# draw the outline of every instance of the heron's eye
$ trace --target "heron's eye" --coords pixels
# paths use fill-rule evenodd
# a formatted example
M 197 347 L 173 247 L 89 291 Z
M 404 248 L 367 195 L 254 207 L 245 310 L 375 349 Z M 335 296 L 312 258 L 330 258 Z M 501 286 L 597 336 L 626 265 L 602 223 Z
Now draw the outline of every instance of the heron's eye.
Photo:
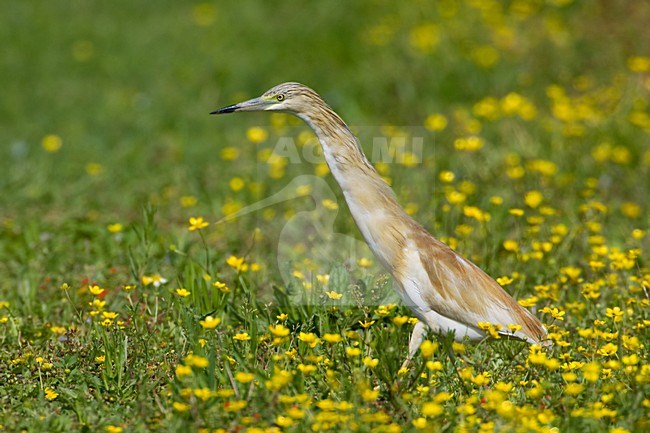
M 285 99 L 285 95 L 283 94 L 279 94 L 276 96 L 276 100 L 279 101 L 283 101 Z

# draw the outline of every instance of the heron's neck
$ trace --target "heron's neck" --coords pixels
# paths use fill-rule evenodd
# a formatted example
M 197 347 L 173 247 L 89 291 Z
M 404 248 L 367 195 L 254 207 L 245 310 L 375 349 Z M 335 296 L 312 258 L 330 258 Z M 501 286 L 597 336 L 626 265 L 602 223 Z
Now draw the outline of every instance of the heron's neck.
M 398 203 L 392 189 L 381 177 L 365 156 L 356 138 L 342 119 L 327 106 L 324 103 L 322 107 L 316 107 L 316 112 L 301 113 L 300 117 L 309 124 L 316 134 L 322 146 L 325 159 L 334 177 L 341 188 L 351 213 L 359 229 L 373 252 L 387 269 L 392 273 L 391 266 L 395 252 L 381 248 L 381 242 L 377 241 L 382 235 L 381 231 L 388 224 L 397 224 L 410 219 Z

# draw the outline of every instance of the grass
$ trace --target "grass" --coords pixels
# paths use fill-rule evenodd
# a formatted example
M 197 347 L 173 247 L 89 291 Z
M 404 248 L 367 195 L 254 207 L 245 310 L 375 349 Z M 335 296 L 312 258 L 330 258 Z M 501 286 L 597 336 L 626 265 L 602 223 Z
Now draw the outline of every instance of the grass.
M 5 83 L 0 101 L 0 367 L 0 430 L 39 432 L 98 431 L 204 431 L 208 432 L 313 431 L 397 432 L 402 431 L 646 431 L 650 401 L 648 261 L 650 218 L 650 83 L 649 8 L 643 2 L 479 1 L 425 3 L 359 2 L 352 5 L 324 2 L 301 6 L 260 2 L 182 4 L 178 2 L 19 2 L 6 6 L 0 27 L 0 80 Z M 343 247 L 360 236 L 323 162 L 311 154 L 313 138 L 303 124 L 283 116 L 250 115 L 210 118 L 207 112 L 295 79 L 316 88 L 358 133 L 369 156 L 384 144 L 395 153 L 373 159 L 409 212 L 437 236 L 484 268 L 546 323 L 556 344 L 548 351 L 511 340 L 453 345 L 459 361 L 452 365 L 445 353 L 446 340 L 431 335 L 408 369 L 401 369 L 413 321 L 407 308 L 395 304 L 388 279 L 365 249 L 351 259 Z M 267 197 L 278 202 L 228 222 L 217 221 Z M 327 224 L 311 234 L 292 223 L 309 217 Z

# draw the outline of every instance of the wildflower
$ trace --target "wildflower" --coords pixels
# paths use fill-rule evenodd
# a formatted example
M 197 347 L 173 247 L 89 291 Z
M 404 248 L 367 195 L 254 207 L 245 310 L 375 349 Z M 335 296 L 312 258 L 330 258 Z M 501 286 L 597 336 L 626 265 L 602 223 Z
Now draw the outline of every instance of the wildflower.
M 172 405 L 173 408 L 178 412 L 184 412 L 188 411 L 190 407 L 188 404 L 180 402 L 174 402 Z
M 49 401 L 55 400 L 59 395 L 54 389 L 47 387 L 45 389 L 45 398 Z
M 514 280 L 511 278 L 507 276 L 502 276 L 504 277 L 498 277 L 496 280 L 499 285 L 504 286 L 511 284 Z
M 503 243 L 503 247 L 506 251 L 517 252 L 519 249 L 519 245 L 517 241 L 513 240 L 505 240 Z
M 395 325 L 400 326 L 404 325 L 409 319 L 409 317 L 407 316 L 397 316 L 392 319 L 392 320 Z
M 423 416 L 434 417 L 442 414 L 444 411 L 443 407 L 439 404 L 435 402 L 425 402 L 422 406 L 421 412 Z
M 163 277 L 159 274 L 152 274 L 154 275 L 146 276 L 148 275 L 143 275 L 141 279 L 143 284 L 147 286 L 152 284 L 154 287 L 158 287 L 163 284 L 167 283 L 168 280 Z
M 528 207 L 535 209 L 542 203 L 543 199 L 543 196 L 541 192 L 533 190 L 526 193 L 524 199 L 524 201 Z
M 242 332 L 240 333 L 239 333 L 234 336 L 233 337 L 234 340 L 241 341 L 249 341 L 251 338 L 247 332 Z
M 326 333 L 322 337 L 327 343 L 334 344 L 339 342 L 343 340 L 340 334 L 336 334 Z
M 561 311 L 557 308 L 556 307 L 552 308 L 548 307 L 546 307 L 541 310 L 539 310 L 543 313 L 551 314 L 552 317 L 557 320 L 564 320 L 564 316 L 566 313 L 565 311 Z
M 98 296 L 102 295 L 105 291 L 105 290 L 97 285 L 92 285 L 88 287 L 88 288 L 92 295 Z
M 580 384 L 574 383 L 570 383 L 566 385 L 565 389 L 565 393 L 571 396 L 575 396 L 580 394 L 584 389 L 584 386 Z
M 428 116 L 425 120 L 424 124 L 425 128 L 431 131 L 437 132 L 441 131 L 445 129 L 448 123 L 447 117 L 441 114 L 435 113 Z
M 200 320 L 199 323 L 204 329 L 213 329 L 221 323 L 221 319 L 209 315 L 204 318 L 204 320 Z
M 103 313 L 102 311 L 102 316 L 106 319 L 113 320 L 118 317 L 118 313 L 115 312 L 105 311 Z
M 183 207 L 194 207 L 198 203 L 198 199 L 194 196 L 184 196 L 180 197 L 180 205 Z
M 417 418 L 412 421 L 412 425 L 417 429 L 422 430 L 427 428 L 427 421 L 424 417 L 420 417 L 418 418 Z
M 272 391 L 278 391 L 288 384 L 291 380 L 293 376 L 289 371 L 281 370 L 275 367 L 273 376 L 267 381 L 265 383 L 266 388 Z
M 358 267 L 359 266 L 363 268 L 368 268 L 373 265 L 373 260 L 363 257 L 357 260 Z
M 244 257 L 237 257 L 233 255 L 232 255 L 227 258 L 226 263 L 231 267 L 237 270 L 238 271 L 243 271 L 247 270 L 247 265 L 243 262 L 245 261 Z
M 255 377 L 255 374 L 246 372 L 237 372 L 234 377 L 235 377 L 235 380 L 241 383 L 248 383 L 252 381 Z
M 275 317 L 280 321 L 286 321 L 288 318 L 289 317 L 288 314 L 284 313 L 282 313 Z
M 42 138 L 41 144 L 44 150 L 50 153 L 54 153 L 59 151 L 62 146 L 62 139 L 57 135 L 49 134 Z
M 422 356 L 426 358 L 430 358 L 436 351 L 438 348 L 438 344 L 430 341 L 431 340 L 424 340 L 420 346 L 420 350 L 422 354 Z
M 308 375 L 317 370 L 316 366 L 309 364 L 302 364 L 302 363 L 298 365 L 298 369 L 305 375 Z
M 176 294 L 182 297 L 186 297 L 190 295 L 191 293 L 191 292 L 183 288 L 177 288 L 176 290 Z
M 106 432 L 109 433 L 121 433 L 123 430 L 123 428 L 119 426 L 109 425 L 108 424 L 105 428 Z
M 349 357 L 355 357 L 361 355 L 361 351 L 359 348 L 353 347 L 346 347 L 346 356 Z
M 613 356 L 618 350 L 618 346 L 612 343 L 608 343 L 603 346 L 597 350 L 597 354 L 601 356 L 606 357 Z
M 362 361 L 367 367 L 372 368 L 376 367 L 378 365 L 379 361 L 378 359 L 374 359 L 368 356 L 365 356 Z
M 175 369 L 175 374 L 177 378 L 181 378 L 185 376 L 188 376 L 192 374 L 192 370 L 190 366 L 184 365 L 178 365 Z
M 204 401 L 205 401 L 214 396 L 214 392 L 212 391 L 208 388 L 198 388 L 193 390 L 193 394 L 198 398 Z
M 269 330 L 274 336 L 279 337 L 285 337 L 289 335 L 290 331 L 290 330 L 281 324 L 277 324 L 279 325 L 269 325 Z
M 199 368 L 203 368 L 208 367 L 209 363 L 208 359 L 204 357 L 191 354 L 188 354 L 184 359 L 184 361 L 187 366 L 191 366 Z
M 372 321 L 365 321 L 363 322 L 359 321 L 358 323 L 365 329 L 367 329 L 372 326 L 375 322 L 374 320 Z
M 364 401 L 369 402 L 374 401 L 378 398 L 379 394 L 379 389 L 375 390 L 370 389 L 366 389 L 361 392 L 361 396 Z
M 329 299 L 338 300 L 342 298 L 343 296 L 343 294 L 333 291 L 332 291 L 325 292 L 325 293 Z
M 200 230 L 208 226 L 210 224 L 209 223 L 205 221 L 203 217 L 190 217 L 189 220 L 189 226 L 188 230 L 191 231 Z
M 123 225 L 119 223 L 113 223 L 115 224 L 110 224 L 106 227 L 109 232 L 114 234 L 119 233 L 123 231 Z
M 298 338 L 301 341 L 307 344 L 312 348 L 313 348 L 320 343 L 320 339 L 313 333 L 308 333 L 300 332 Z
M 224 283 L 219 281 L 215 281 L 213 284 L 213 286 L 223 293 L 228 293 L 232 290 Z
M 622 320 L 624 313 L 619 307 L 616 307 L 612 308 L 606 308 L 606 316 L 612 318 L 613 318 L 614 322 L 619 322 Z

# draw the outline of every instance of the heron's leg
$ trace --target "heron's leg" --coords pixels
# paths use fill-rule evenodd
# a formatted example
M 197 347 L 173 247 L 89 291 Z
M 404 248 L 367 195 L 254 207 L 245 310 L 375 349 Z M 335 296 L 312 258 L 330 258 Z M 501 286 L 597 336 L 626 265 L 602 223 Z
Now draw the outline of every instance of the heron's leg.
M 427 325 L 424 322 L 418 321 L 415 325 L 412 332 L 409 343 L 409 352 L 407 358 L 402 365 L 402 369 L 403 368 L 407 367 L 413 357 L 419 348 L 421 344 L 428 329 Z

